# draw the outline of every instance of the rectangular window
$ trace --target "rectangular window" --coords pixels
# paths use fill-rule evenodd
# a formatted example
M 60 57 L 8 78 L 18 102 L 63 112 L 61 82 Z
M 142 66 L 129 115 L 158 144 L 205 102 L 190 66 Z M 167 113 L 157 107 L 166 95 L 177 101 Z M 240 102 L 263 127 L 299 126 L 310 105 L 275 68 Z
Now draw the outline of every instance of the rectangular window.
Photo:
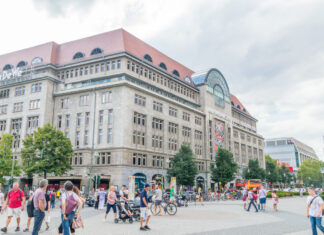
M 75 77 L 78 77 L 78 73 L 79 69 L 75 69 Z
M 170 133 L 177 134 L 178 133 L 177 129 L 178 131 L 178 124 L 177 124 L 170 122 L 169 121 L 168 128 L 168 132 Z
M 8 105 L 0 105 L 0 114 L 7 114 L 7 109 Z
M 191 128 L 183 126 L 182 130 L 182 134 L 184 137 L 188 137 L 188 139 L 191 135 Z
M 105 70 L 105 64 L 103 63 L 101 63 L 100 70 L 102 72 L 106 71 Z
M 66 120 L 66 128 L 69 128 L 70 126 L 70 116 L 68 113 L 65 118 Z
M 84 145 L 88 145 L 89 141 L 89 131 L 87 130 L 85 130 L 84 135 Z
M 76 134 L 76 146 L 78 147 L 80 144 L 80 131 L 77 131 Z
M 108 112 L 108 125 L 111 125 L 113 122 L 113 109 L 109 109 Z
M 29 109 L 34 110 L 35 109 L 39 109 L 40 107 L 40 99 L 35 99 L 37 100 L 31 100 L 29 105 Z
M 199 117 L 195 116 L 195 124 L 197 125 L 201 125 L 202 123 L 202 119 Z
M 89 105 L 89 95 L 81 95 L 80 98 L 80 106 L 85 106 Z
M 98 144 L 102 144 L 103 140 L 103 130 L 101 129 L 99 129 L 98 134 Z
M 135 125 L 140 125 L 145 126 L 146 119 L 146 115 L 135 112 L 134 113 L 133 121 Z
M 111 101 L 112 92 L 110 91 L 106 91 L 108 92 L 103 92 L 102 95 L 102 101 L 103 105 L 105 103 L 111 103 L 112 99 Z
M 0 99 L 7 98 L 9 97 L 9 91 L 11 90 L 8 89 L 4 89 L 6 90 L 0 90 Z
M 39 118 L 38 116 L 34 116 L 32 117 L 28 117 L 27 126 L 28 129 L 34 129 L 38 128 Z
M 32 83 L 31 89 L 31 93 L 40 92 L 42 89 L 42 83 L 34 83 L 33 85 Z
M 88 70 L 89 72 L 88 67 L 85 67 L 85 69 L 84 74 L 87 75 L 88 75 Z
M 70 77 L 73 78 L 74 72 L 72 69 L 70 72 Z
M 58 115 L 58 120 L 57 127 L 60 129 L 62 126 L 62 116 L 60 115 Z
M 112 61 L 112 69 L 113 71 L 116 67 L 116 62 L 114 61 Z
M 22 87 L 17 87 L 15 90 L 15 96 L 21 96 L 25 94 L 25 86 L 20 86 Z
M 111 70 L 110 69 L 110 61 L 107 61 L 106 64 L 107 71 Z
M 163 120 L 155 118 L 153 118 L 152 121 L 152 128 L 155 129 L 159 130 L 163 130 Z
M 95 67 L 95 73 L 98 73 L 99 71 L 99 64 L 96 64 Z
M 80 76 L 83 76 L 83 73 L 84 69 L 82 68 L 80 68 Z
M 153 110 L 160 112 L 163 112 L 163 104 L 155 101 L 153 101 Z
M 101 110 L 99 112 L 99 124 L 102 125 L 104 120 L 104 112 L 105 111 Z
M 121 60 L 117 60 L 117 69 L 120 69 L 121 67 Z
M 69 107 L 70 102 L 69 98 L 63 98 L 65 99 L 61 99 L 61 108 L 64 109 L 68 109 Z
M 82 116 L 81 118 L 81 113 L 78 113 L 77 116 L 77 127 L 80 127 L 81 125 L 81 120 Z
M 23 110 L 23 102 L 17 102 L 19 103 L 14 103 L 13 113 L 14 112 L 22 112 Z
M 183 112 L 183 120 L 188 121 L 190 121 L 190 114 L 185 112 Z
M 169 108 L 169 115 L 175 117 L 177 117 L 177 109 L 170 107 Z
M 108 134 L 107 139 L 107 143 L 110 144 L 112 143 L 112 128 L 108 128 Z
M 94 66 L 92 64 L 90 67 L 90 72 L 89 70 L 90 74 L 93 74 Z
M 142 96 L 135 94 L 135 99 L 134 100 L 135 104 L 142 105 L 140 106 L 145 106 L 146 104 L 146 98 Z
M 198 140 L 202 140 L 202 132 L 201 131 L 195 130 L 195 139 Z
M 6 129 L 6 120 L 1 120 L 0 123 L 0 131 L 5 131 Z
M 137 131 L 133 131 L 133 144 L 140 145 L 145 145 L 145 132 Z
M 86 112 L 85 115 L 85 125 L 88 126 L 90 121 L 90 112 Z

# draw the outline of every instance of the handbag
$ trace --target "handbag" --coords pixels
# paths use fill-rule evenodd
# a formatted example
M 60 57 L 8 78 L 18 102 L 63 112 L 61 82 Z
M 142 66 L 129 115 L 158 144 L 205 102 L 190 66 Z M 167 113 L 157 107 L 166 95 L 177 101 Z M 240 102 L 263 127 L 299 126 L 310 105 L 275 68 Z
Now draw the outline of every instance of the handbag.
M 77 216 L 79 217 L 73 219 L 72 226 L 73 229 L 84 228 L 83 220 L 82 220 L 81 216 Z

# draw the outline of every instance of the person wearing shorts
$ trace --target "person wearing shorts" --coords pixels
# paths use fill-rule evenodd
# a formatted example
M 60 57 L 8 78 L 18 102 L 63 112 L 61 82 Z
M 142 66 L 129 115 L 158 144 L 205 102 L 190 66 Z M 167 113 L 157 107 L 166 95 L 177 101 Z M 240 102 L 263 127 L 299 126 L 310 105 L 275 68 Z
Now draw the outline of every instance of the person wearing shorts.
M 162 191 L 159 187 L 159 185 L 156 185 L 155 201 L 154 204 L 154 213 L 156 216 L 157 212 L 157 207 L 159 207 L 159 214 L 157 215 L 161 216 L 162 214 L 162 208 L 161 204 L 162 200 Z
M 21 214 L 24 209 L 25 201 L 25 196 L 23 191 L 19 189 L 19 185 L 16 181 L 13 185 L 13 189 L 12 190 L 8 192 L 7 198 L 3 207 L 3 211 L 7 209 L 7 216 L 8 216 L 5 227 L 0 230 L 5 233 L 6 233 L 11 220 L 13 216 L 15 216 L 17 221 L 17 226 L 15 231 L 18 232 L 20 231 L 20 218 Z M 8 204 L 8 209 L 7 207 Z
M 266 208 L 266 200 L 267 192 L 264 188 L 263 186 L 262 186 L 259 192 L 260 209 L 261 210 L 265 210 Z
M 29 192 L 29 197 L 27 203 L 27 212 L 28 218 L 26 228 L 22 231 L 25 232 L 29 232 L 30 224 L 31 224 L 31 220 L 32 220 L 34 216 L 33 211 L 33 205 L 32 207 L 33 199 L 32 201 L 34 192 L 32 191 Z
M 151 215 L 151 212 L 148 203 L 148 196 L 147 192 L 148 192 L 150 186 L 149 184 L 145 184 L 145 186 L 142 192 L 141 191 L 140 204 L 140 230 L 143 231 L 150 230 L 149 226 L 148 228 L 148 223 L 150 219 Z M 143 220 L 145 217 L 145 225 L 143 228 Z
M 111 186 L 107 196 L 107 205 L 106 212 L 104 217 L 104 221 L 106 221 L 107 216 L 110 211 L 111 207 L 113 209 L 115 221 L 117 220 L 117 212 L 116 203 L 117 197 L 115 191 L 115 187 L 113 186 Z

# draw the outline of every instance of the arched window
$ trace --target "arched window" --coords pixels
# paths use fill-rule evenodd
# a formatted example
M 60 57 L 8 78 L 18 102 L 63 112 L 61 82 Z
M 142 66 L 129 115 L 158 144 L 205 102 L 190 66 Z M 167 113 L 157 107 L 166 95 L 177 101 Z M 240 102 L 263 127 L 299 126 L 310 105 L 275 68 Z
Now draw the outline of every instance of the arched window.
M 236 108 L 241 109 L 240 105 L 237 105 Z
M 165 70 L 167 70 L 167 67 L 166 66 L 162 61 L 159 65 L 159 67 Z
M 191 84 L 191 81 L 189 77 L 187 76 L 186 75 L 184 79 L 185 81 L 186 82 L 188 83 Z
M 20 61 L 17 65 L 16 67 L 23 67 L 27 65 L 27 62 L 25 61 Z
M 145 54 L 143 58 L 148 61 L 151 62 L 153 62 L 152 58 L 149 54 Z
M 103 53 L 103 50 L 100 48 L 96 48 L 92 50 L 91 55 L 94 55 Z
M 224 96 L 224 92 L 221 86 L 217 84 L 214 87 L 213 91 L 215 103 L 216 104 L 221 107 L 224 107 L 225 103 L 224 103 L 225 101 Z
M 82 58 L 84 57 L 84 53 L 80 52 L 76 52 L 78 53 L 74 54 L 73 59 L 77 59 Z
M 232 101 L 231 100 L 231 105 L 234 106 L 234 102 Z
M 180 77 L 180 75 L 178 71 L 177 70 L 173 70 L 172 74 L 178 77 Z
M 14 67 L 12 65 L 8 64 L 7 64 L 3 67 L 3 71 L 12 69 Z
M 246 110 L 247 109 L 243 108 L 243 112 L 246 112 Z
M 38 64 L 43 62 L 43 59 L 40 57 L 35 57 L 31 62 L 32 65 Z

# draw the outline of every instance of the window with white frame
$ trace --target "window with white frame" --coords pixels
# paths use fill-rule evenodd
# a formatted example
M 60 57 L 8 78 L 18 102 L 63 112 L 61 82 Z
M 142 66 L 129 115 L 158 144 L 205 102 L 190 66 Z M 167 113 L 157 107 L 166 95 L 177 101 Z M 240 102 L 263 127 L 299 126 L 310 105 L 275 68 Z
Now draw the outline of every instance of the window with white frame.
M 108 112 L 108 125 L 111 125 L 113 122 L 113 109 L 109 109 Z
M 160 156 L 153 156 L 152 159 L 152 167 L 161 168 L 163 167 L 164 163 L 164 157 Z
M 5 131 L 6 129 L 6 122 L 7 124 L 6 120 L 0 120 L 0 131 Z
M 201 131 L 195 130 L 195 139 L 198 140 L 202 140 L 202 132 Z
M 96 164 L 99 165 L 107 165 L 111 164 L 111 152 L 99 152 L 99 153 L 96 160 Z
M 61 99 L 61 108 L 64 109 L 68 109 L 70 104 L 70 99 L 68 98 L 65 98 Z
M 176 151 L 177 149 L 177 143 L 178 143 L 177 139 L 171 138 L 169 138 L 169 141 L 168 146 L 169 150 L 171 150 Z
M 152 147 L 155 148 L 162 148 L 163 146 L 163 137 L 161 136 L 156 135 L 152 135 Z
M 76 134 L 76 146 L 79 147 L 80 145 L 80 131 L 77 131 Z
M 90 112 L 86 112 L 85 115 L 85 125 L 88 126 L 90 121 Z
M 146 104 L 146 97 L 135 94 L 135 99 L 134 100 L 135 104 L 142 105 L 140 106 L 145 106 Z
M 0 105 L 0 114 L 7 114 L 7 111 L 8 105 Z
M 15 90 L 15 96 L 21 96 L 25 94 L 25 86 L 20 86 L 22 87 L 16 87 Z
M 108 128 L 107 133 L 107 143 L 110 144 L 112 143 L 112 128 Z
M 199 117 L 195 116 L 195 124 L 197 125 L 201 125 L 202 123 L 202 119 Z
M 111 101 L 112 92 L 110 91 L 105 91 L 107 92 L 103 92 L 102 95 L 102 101 L 103 105 L 105 103 L 111 103 L 112 99 Z
M 183 112 L 183 120 L 188 121 L 190 121 L 190 114 L 186 112 Z
M 134 111 L 134 115 L 133 120 L 134 124 L 139 125 L 145 126 L 146 119 L 146 115 L 135 112 Z
M 159 130 L 163 130 L 163 120 L 155 118 L 153 118 L 152 121 L 152 128 L 155 129 Z
M 133 165 L 142 166 L 146 166 L 147 156 L 146 154 L 137 153 L 133 153 Z
M 85 130 L 84 135 L 84 145 L 88 145 L 89 143 L 89 131 L 87 130 Z
M 22 112 L 23 110 L 23 102 L 17 102 L 19 103 L 14 103 L 13 110 L 13 112 Z
M 80 98 L 80 106 L 85 106 L 89 105 L 89 95 L 81 95 Z
M 33 85 L 32 83 L 31 89 L 31 93 L 33 93 L 40 92 L 42 89 L 42 83 L 34 83 Z
M 182 131 L 182 135 L 185 137 L 190 137 L 191 135 L 191 128 L 183 126 Z
M 102 144 L 103 142 L 103 129 L 99 129 L 98 132 L 98 144 Z
M 177 124 L 170 122 L 169 121 L 168 128 L 168 132 L 170 133 L 177 134 L 178 132 L 178 124 Z
M 133 144 L 139 145 L 143 145 L 144 147 L 145 143 L 145 132 L 138 131 L 134 130 L 133 133 Z
M 70 127 L 70 116 L 71 115 L 67 114 L 65 116 L 65 127 L 68 128 Z
M 29 109 L 34 110 L 35 109 L 39 109 L 40 107 L 40 99 L 35 99 L 37 100 L 31 100 L 29 105 Z
M 163 104 L 159 102 L 155 101 L 153 101 L 153 110 L 160 112 L 163 112 Z
M 99 112 L 99 125 L 102 125 L 104 121 L 104 112 L 105 111 L 101 110 Z
M 27 124 L 27 128 L 30 129 L 34 129 L 38 128 L 39 124 L 39 117 L 37 116 L 31 116 L 33 117 L 28 117 Z
M 4 89 L 6 90 L 0 90 L 0 99 L 7 98 L 9 97 L 9 91 L 11 90 L 8 89 Z
M 177 109 L 172 107 L 169 107 L 169 114 L 170 116 L 177 117 Z
M 81 113 L 77 113 L 77 120 L 76 121 L 77 127 L 81 127 L 82 115 Z

